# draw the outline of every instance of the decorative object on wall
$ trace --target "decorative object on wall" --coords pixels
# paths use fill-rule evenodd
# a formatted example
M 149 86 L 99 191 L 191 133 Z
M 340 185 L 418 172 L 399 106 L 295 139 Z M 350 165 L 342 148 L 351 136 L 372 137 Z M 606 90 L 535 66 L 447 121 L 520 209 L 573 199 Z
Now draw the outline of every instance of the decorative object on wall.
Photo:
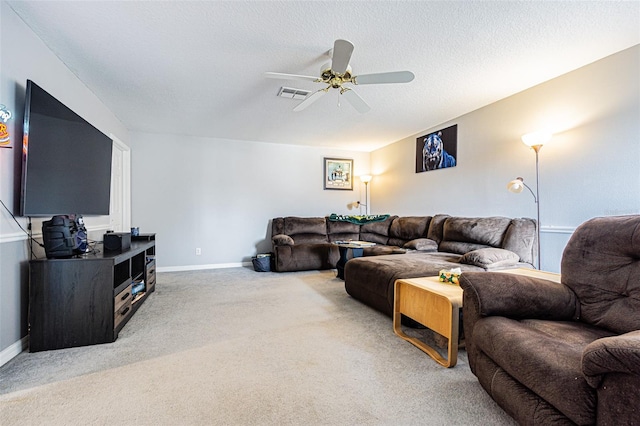
M 443 129 L 439 130 L 417 138 L 416 141 L 416 173 L 445 168 L 454 167 L 457 165 L 457 124 Z
M 541 258 L 540 260 L 541 251 L 540 230 L 541 226 L 540 219 L 539 179 L 539 152 L 543 145 L 551 139 L 551 133 L 543 131 L 526 134 L 522 136 L 522 142 L 534 150 L 536 158 L 536 188 L 535 193 L 529 186 L 525 184 L 522 177 L 518 177 L 508 183 L 507 187 L 510 192 L 518 193 L 522 192 L 525 187 L 529 190 L 533 197 L 536 205 L 537 213 L 537 228 L 537 268 L 540 269 Z
M 353 190 L 353 159 L 324 158 L 324 189 L 341 190 Z
M 12 114 L 10 110 L 4 105 L 0 105 L 0 148 L 11 148 L 11 139 L 8 130 L 7 125 L 8 121 L 12 118 Z

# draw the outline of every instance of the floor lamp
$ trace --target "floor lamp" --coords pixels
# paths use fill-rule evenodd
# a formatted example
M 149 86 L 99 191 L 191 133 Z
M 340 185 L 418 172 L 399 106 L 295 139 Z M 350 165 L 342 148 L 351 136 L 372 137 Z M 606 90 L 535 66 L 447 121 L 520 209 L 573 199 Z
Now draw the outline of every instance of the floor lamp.
M 372 180 L 372 176 L 370 175 L 362 175 L 358 178 L 365 184 L 365 203 L 363 204 L 360 203 L 360 205 L 364 205 L 365 207 L 365 215 L 369 215 L 368 196 L 368 183 Z
M 519 177 L 509 182 L 507 186 L 508 190 L 515 193 L 520 193 L 526 187 L 530 192 L 533 195 L 537 210 L 537 224 L 536 228 L 537 234 L 537 269 L 540 270 L 540 257 L 541 253 L 540 230 L 541 226 L 540 219 L 539 179 L 539 152 L 543 145 L 549 141 L 551 137 L 551 134 L 546 132 L 534 132 L 522 136 L 522 142 L 535 151 L 536 161 L 536 188 L 535 193 L 529 186 L 525 184 L 523 178 Z

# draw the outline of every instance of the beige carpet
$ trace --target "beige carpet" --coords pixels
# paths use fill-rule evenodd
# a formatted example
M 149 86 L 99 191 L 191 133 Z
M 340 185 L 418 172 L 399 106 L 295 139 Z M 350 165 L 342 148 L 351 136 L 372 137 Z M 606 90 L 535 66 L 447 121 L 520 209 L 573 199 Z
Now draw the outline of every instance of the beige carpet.
M 461 351 L 456 368 L 443 369 L 428 356 L 393 333 L 391 319 L 347 296 L 343 282 L 335 278 L 335 271 L 287 273 L 257 273 L 247 267 L 217 270 L 159 274 L 157 290 L 122 330 L 116 343 L 54 351 L 21 354 L 0 369 L 0 425 L 11 425 L 415 425 L 511 425 L 515 424 L 484 392 L 468 368 L 465 351 Z

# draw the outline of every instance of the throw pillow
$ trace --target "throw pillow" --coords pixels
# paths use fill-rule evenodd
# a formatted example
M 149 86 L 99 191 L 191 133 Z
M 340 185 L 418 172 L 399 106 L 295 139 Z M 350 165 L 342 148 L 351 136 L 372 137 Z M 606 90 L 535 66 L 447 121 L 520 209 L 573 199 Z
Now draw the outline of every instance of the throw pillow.
M 420 238 L 414 239 L 409 241 L 403 245 L 403 248 L 407 249 L 425 251 L 437 251 L 439 245 L 435 241 L 427 238 Z
M 516 266 L 519 261 L 519 256 L 515 253 L 508 250 L 497 248 L 483 248 L 468 252 L 461 257 L 460 262 L 461 263 L 474 265 L 486 269 L 492 269 L 503 268 L 511 266 Z

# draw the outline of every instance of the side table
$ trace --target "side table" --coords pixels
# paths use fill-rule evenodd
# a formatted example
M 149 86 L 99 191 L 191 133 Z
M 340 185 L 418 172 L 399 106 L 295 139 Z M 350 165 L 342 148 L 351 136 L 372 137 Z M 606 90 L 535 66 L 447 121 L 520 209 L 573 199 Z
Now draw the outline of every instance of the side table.
M 359 257 L 363 257 L 364 247 L 371 247 L 376 245 L 376 243 L 364 241 L 350 240 L 348 241 L 336 241 L 332 244 L 336 244 L 339 248 L 340 257 L 336 265 L 337 273 L 337 277 L 344 280 L 344 269 L 348 260 Z
M 344 280 L 344 268 L 348 260 L 353 258 L 362 257 L 363 255 L 363 246 L 349 243 L 336 243 L 339 249 L 340 257 L 336 265 L 337 273 L 337 278 Z

